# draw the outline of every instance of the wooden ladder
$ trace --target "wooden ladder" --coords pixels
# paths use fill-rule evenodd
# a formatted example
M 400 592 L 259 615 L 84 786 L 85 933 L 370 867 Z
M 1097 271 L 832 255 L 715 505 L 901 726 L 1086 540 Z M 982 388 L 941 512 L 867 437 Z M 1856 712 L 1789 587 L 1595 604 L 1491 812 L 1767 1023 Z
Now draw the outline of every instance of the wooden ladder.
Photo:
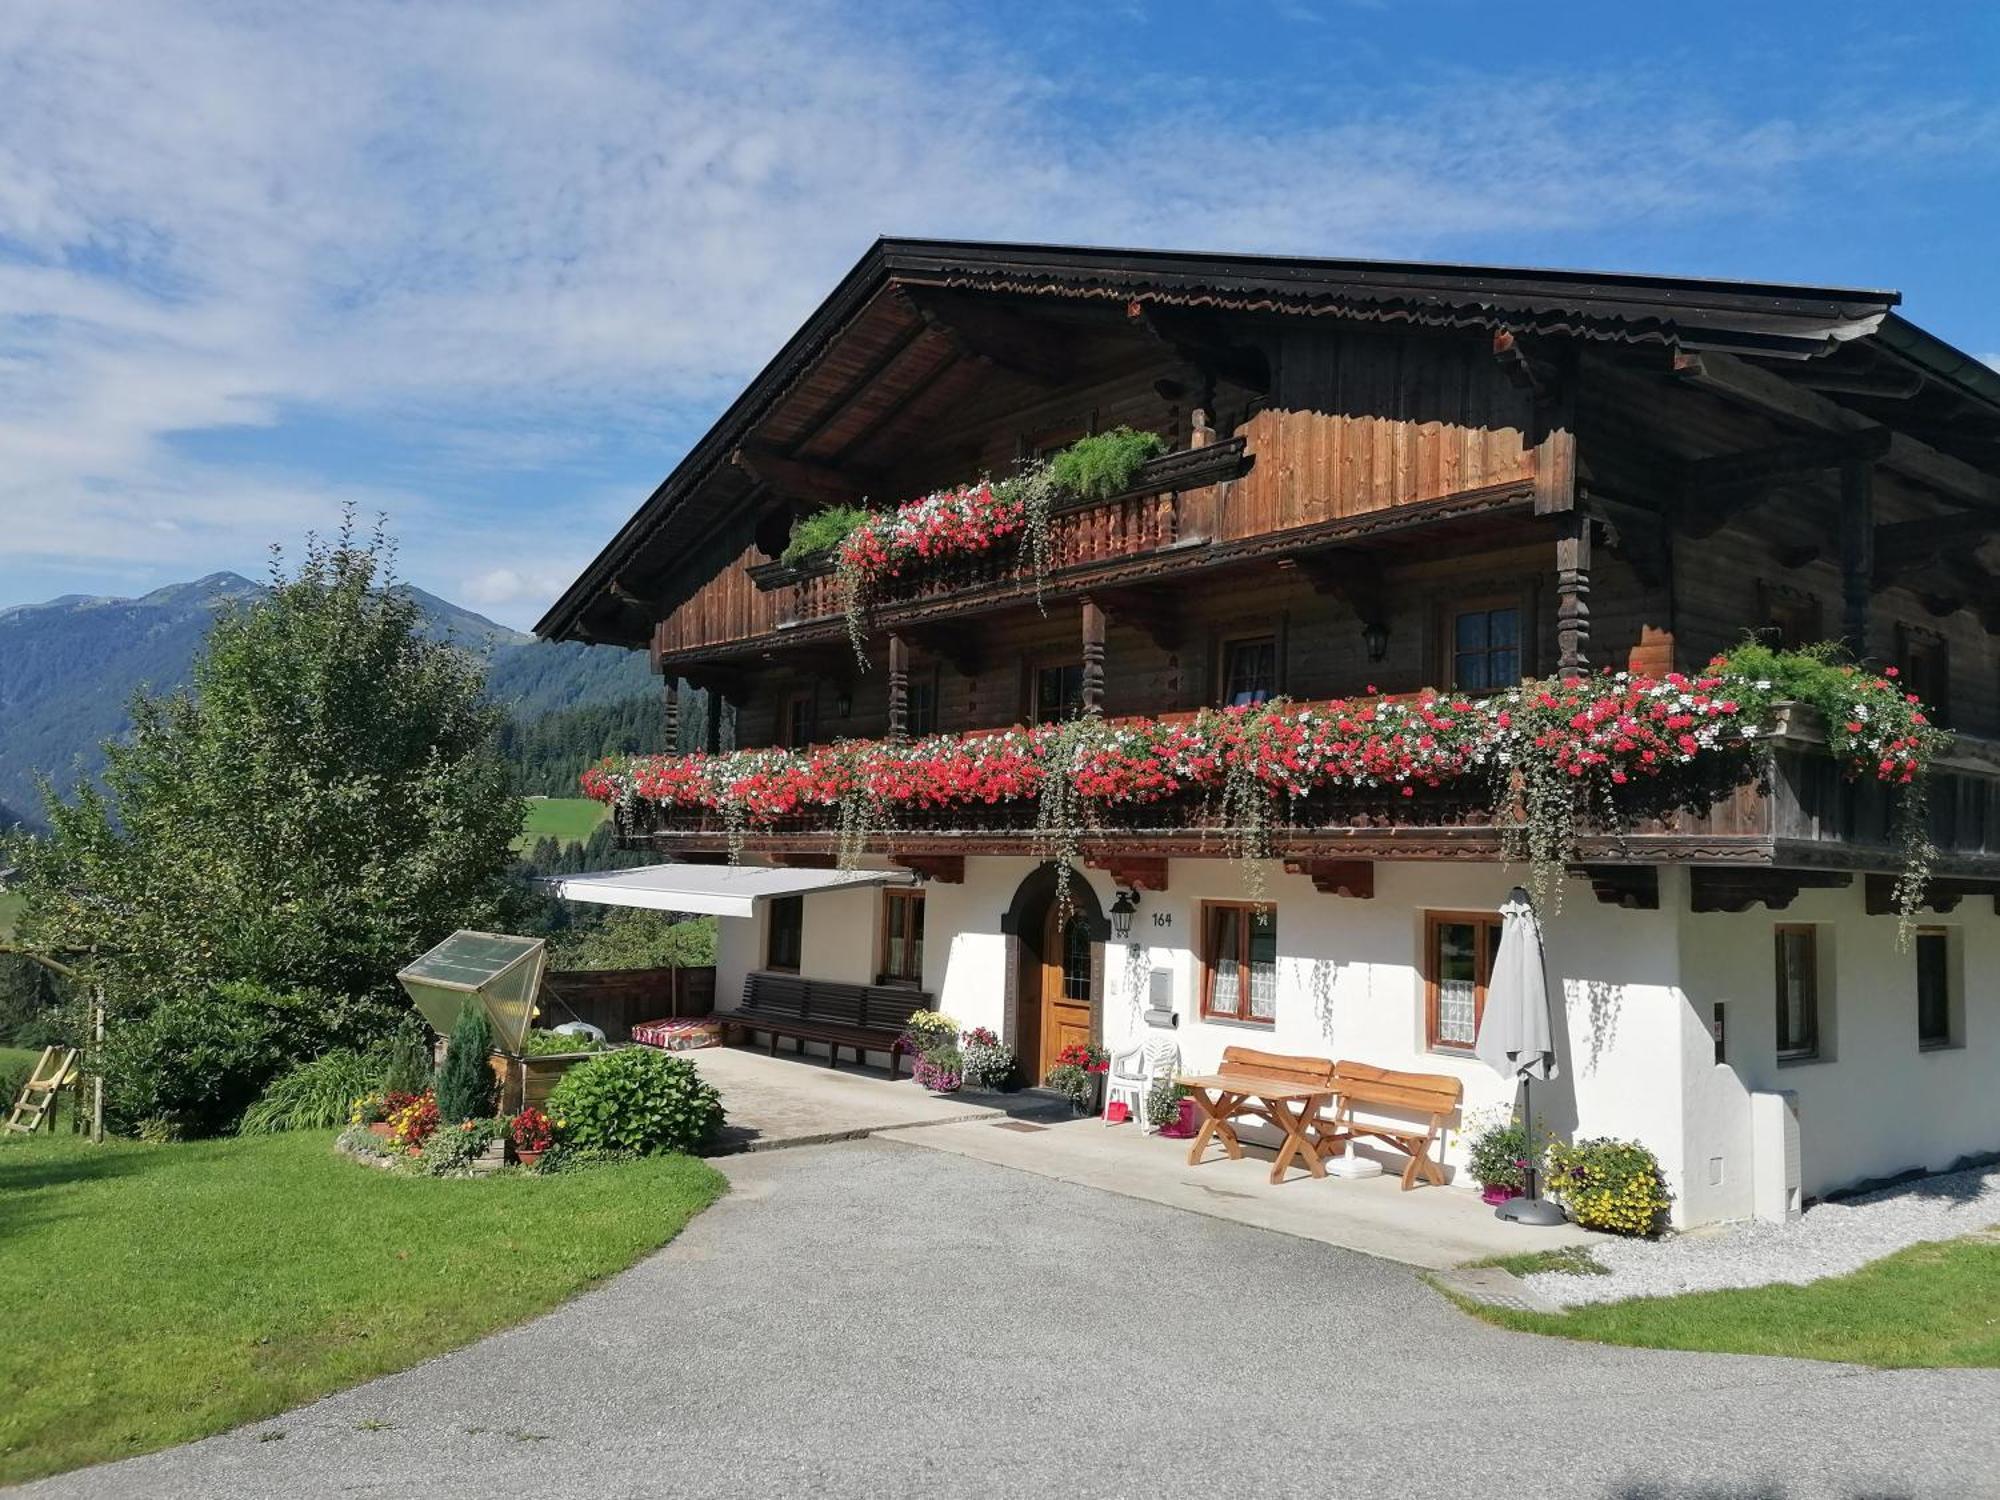
M 54 1105 L 59 1091 L 73 1076 L 79 1056 L 78 1049 L 50 1046 L 45 1048 L 29 1078 L 23 1085 L 4 1126 L 6 1132 L 31 1133 L 39 1127 Z

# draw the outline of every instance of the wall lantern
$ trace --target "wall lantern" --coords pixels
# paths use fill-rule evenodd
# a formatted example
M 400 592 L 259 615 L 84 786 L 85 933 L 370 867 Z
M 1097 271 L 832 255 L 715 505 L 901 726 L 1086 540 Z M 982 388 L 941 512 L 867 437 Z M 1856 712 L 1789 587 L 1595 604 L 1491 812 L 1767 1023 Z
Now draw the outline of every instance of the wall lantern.
M 834 704 L 836 716 L 844 720 L 852 715 L 852 692 L 844 687 L 837 691 Z
M 1110 909 L 1109 914 L 1114 937 L 1122 942 L 1130 937 L 1133 917 L 1140 903 L 1140 892 L 1135 888 L 1126 888 L 1119 891 Z
M 1384 659 L 1388 645 L 1389 631 L 1387 625 L 1380 621 L 1370 621 L 1365 623 L 1361 632 L 1365 646 L 1368 660 L 1372 663 L 1379 663 Z

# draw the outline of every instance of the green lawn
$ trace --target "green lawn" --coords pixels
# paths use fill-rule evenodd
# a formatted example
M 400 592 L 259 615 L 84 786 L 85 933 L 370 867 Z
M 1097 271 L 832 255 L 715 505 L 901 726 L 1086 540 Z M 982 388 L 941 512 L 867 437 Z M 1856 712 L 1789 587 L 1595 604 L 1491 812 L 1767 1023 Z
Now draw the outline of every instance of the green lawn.
M 515 841 L 516 852 L 527 852 L 539 838 L 553 837 L 562 842 L 584 842 L 608 815 L 607 805 L 588 798 L 533 798 L 526 801 L 527 811 L 522 833 Z
M 668 1157 L 548 1178 L 430 1179 L 387 1174 L 336 1156 L 324 1132 L 151 1147 L 122 1141 L 94 1148 L 67 1135 L 0 1143 L 0 1301 L 12 1311 L 0 1354 L 0 1484 L 143 1452 L 271 1416 L 337 1389 L 405 1367 L 540 1312 L 672 1238 L 725 1184 L 704 1162 Z
M 1791 1356 L 1890 1367 L 1933 1366 L 2000 1366 L 2000 1233 L 1914 1246 L 1847 1275 L 1810 1284 L 1702 1293 L 1581 1307 L 1560 1315 L 1519 1313 L 1461 1301 L 1462 1306 L 1491 1322 L 1522 1331 L 1642 1347 Z

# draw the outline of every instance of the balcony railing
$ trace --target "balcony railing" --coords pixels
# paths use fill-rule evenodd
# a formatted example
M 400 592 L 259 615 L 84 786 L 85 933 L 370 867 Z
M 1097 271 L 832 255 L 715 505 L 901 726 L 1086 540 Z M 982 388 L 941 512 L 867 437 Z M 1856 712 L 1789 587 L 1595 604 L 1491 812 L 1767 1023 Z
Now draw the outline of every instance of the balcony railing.
M 1250 462 L 1244 439 L 1238 438 L 1149 460 L 1128 490 L 1101 500 L 1077 500 L 1058 505 L 1050 518 L 1050 575 L 1083 573 L 1094 565 L 1111 563 L 1209 539 L 1214 525 L 1212 486 L 1242 473 Z M 743 571 L 750 587 L 697 594 L 656 627 L 653 645 L 656 661 L 816 624 L 832 625 L 845 614 L 845 598 L 831 556 L 797 564 L 767 563 Z M 887 580 L 874 591 L 873 607 L 881 613 L 963 596 L 1031 594 L 1035 585 L 1031 566 L 1016 545 L 974 558 L 946 561 Z
M 1769 783 L 1745 782 L 1704 810 L 1636 810 L 1622 826 L 1581 825 L 1579 858 L 1641 863 L 1675 861 L 1893 870 L 1903 862 L 1892 791 L 1876 781 L 1849 778 L 1802 713 L 1774 737 Z M 1485 787 L 1471 781 L 1435 789 L 1325 790 L 1278 804 L 1271 832 L 1274 854 L 1376 858 L 1498 858 L 1503 841 Z M 1962 739 L 1960 753 L 1940 760 L 1929 777 L 1929 826 L 1938 876 L 2000 876 L 2000 748 Z M 894 826 L 871 831 L 867 846 L 876 853 L 1027 852 L 1035 843 L 1037 806 L 1025 801 L 900 814 Z M 1106 808 L 1082 840 L 1084 847 L 1191 856 L 1226 854 L 1231 841 L 1214 799 L 1194 795 L 1145 805 Z M 621 814 L 624 838 L 669 849 L 720 849 L 729 834 L 721 814 L 641 803 Z M 750 850 L 823 852 L 832 848 L 837 817 L 830 809 L 752 826 L 742 842 Z

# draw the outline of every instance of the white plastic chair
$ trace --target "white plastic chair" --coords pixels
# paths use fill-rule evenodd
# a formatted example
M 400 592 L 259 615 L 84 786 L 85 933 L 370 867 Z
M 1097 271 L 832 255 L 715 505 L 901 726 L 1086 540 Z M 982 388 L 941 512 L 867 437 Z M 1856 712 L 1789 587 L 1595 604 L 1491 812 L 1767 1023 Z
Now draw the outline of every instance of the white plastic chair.
M 1142 1134 L 1152 1134 L 1154 1128 L 1145 1116 L 1145 1100 L 1154 1082 L 1162 1077 L 1171 1077 L 1180 1071 L 1180 1053 L 1177 1044 L 1169 1039 L 1156 1037 L 1112 1054 L 1107 1074 L 1104 1125 L 1111 1125 L 1110 1105 L 1122 1098 L 1127 1104 L 1131 1117 L 1139 1123 Z

